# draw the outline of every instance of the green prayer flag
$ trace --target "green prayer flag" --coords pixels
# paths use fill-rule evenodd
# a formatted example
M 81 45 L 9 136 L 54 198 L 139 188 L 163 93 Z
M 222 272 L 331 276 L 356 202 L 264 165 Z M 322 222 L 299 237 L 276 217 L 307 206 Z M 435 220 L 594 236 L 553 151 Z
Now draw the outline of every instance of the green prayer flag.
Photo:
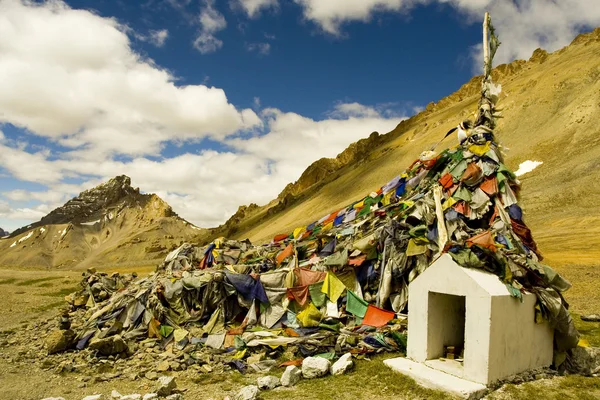
M 346 310 L 356 316 L 362 318 L 365 316 L 367 310 L 368 304 L 367 302 L 359 297 L 352 291 L 348 289 L 347 303 Z
M 472 198 L 471 192 L 466 188 L 462 185 L 454 192 L 455 193 L 451 196 L 457 200 L 462 200 L 466 202 L 470 202 Z
M 171 334 L 174 330 L 174 328 L 170 326 L 166 325 L 161 325 L 160 328 L 160 334 L 165 338 L 171 335 Z
M 322 353 L 314 355 L 314 357 L 323 358 L 324 358 L 331 361 L 334 359 L 335 359 L 335 352 L 329 352 L 325 353 Z
M 327 300 L 326 294 L 322 292 L 323 281 L 312 284 L 310 285 L 309 286 L 309 291 L 311 299 L 314 305 L 319 308 L 325 305 Z

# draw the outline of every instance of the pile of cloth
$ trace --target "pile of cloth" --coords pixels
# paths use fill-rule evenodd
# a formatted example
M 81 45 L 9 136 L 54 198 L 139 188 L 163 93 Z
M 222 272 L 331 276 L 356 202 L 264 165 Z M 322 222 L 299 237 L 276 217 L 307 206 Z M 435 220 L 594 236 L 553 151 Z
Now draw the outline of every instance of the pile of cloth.
M 519 183 L 514 174 L 503 164 L 500 148 L 489 129 L 475 128 L 463 143 L 438 153 L 426 151 L 402 173 L 368 196 L 309 225 L 276 237 L 269 244 L 254 246 L 248 241 L 218 239 L 206 246 L 184 244 L 170 253 L 154 274 L 132 282 L 117 275 L 110 277 L 94 273 L 84 276 L 82 292 L 69 296 L 71 306 L 88 309 L 77 335 L 77 349 L 84 349 L 92 338 L 119 334 L 126 340 L 158 339 L 181 349 L 187 346 L 203 346 L 228 351 L 241 362 L 252 354 L 247 349 L 295 346 L 299 358 L 315 354 L 334 354 L 349 350 L 358 353 L 385 350 L 402 350 L 406 342 L 406 318 L 409 284 L 442 254 L 447 252 L 461 266 L 482 269 L 497 274 L 518 302 L 525 290 L 537 295 L 536 319 L 551 322 L 555 328 L 555 346 L 557 356 L 577 345 L 578 336 L 561 293 L 569 288 L 570 284 L 545 264 L 517 203 Z

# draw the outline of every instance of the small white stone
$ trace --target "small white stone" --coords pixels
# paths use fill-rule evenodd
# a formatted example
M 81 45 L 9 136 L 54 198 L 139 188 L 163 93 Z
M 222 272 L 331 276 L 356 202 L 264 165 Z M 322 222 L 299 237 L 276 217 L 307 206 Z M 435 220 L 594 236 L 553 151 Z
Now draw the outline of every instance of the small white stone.
M 257 380 L 257 384 L 260 390 L 271 390 L 279 386 L 280 386 L 280 379 L 274 376 L 265 376 L 263 377 L 259 377 Z
M 158 399 L 158 394 L 156 393 L 149 393 L 143 396 L 143 400 L 153 400 Z
M 318 357 L 308 357 L 303 360 L 302 367 L 302 374 L 304 378 L 309 379 L 321 377 L 327 375 L 330 369 L 331 365 L 330 361 L 324 358 Z
M 281 380 L 281 385 L 286 387 L 290 387 L 296 385 L 302 377 L 302 371 L 298 367 L 294 366 L 288 366 L 282 375 Z
M 96 395 L 92 395 L 84 397 L 82 400 L 101 400 L 102 398 L 102 394 L 94 394 Z
M 118 400 L 142 400 L 142 395 L 140 394 L 131 394 L 123 396 Z
M 259 394 L 259 390 L 257 386 L 253 385 L 249 385 L 242 388 L 235 397 L 235 400 L 255 400 L 257 399 Z
M 122 395 L 117 391 L 116 390 L 112 390 L 111 394 L 111 398 L 114 399 L 121 399 Z
M 346 353 L 338 360 L 331 366 L 331 371 L 330 371 L 332 375 L 341 375 L 345 373 L 353 367 L 352 355 L 350 353 Z

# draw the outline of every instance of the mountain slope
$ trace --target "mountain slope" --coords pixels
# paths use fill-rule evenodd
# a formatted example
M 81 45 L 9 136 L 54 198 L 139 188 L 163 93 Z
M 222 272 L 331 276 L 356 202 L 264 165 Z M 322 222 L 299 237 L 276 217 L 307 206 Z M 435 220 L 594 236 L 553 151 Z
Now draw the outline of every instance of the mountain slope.
M 177 216 L 168 204 L 154 194 L 142 194 L 131 186 L 130 177 L 119 176 L 92 189 L 83 192 L 77 197 L 68 201 L 65 205 L 54 210 L 37 222 L 14 232 L 7 238 L 0 240 L 0 265 L 12 267 L 78 267 L 120 265 L 137 265 L 152 264 L 163 257 L 167 251 L 185 241 L 192 240 L 203 231 Z
M 600 28 L 588 34 L 579 35 L 570 45 L 552 54 L 540 49 L 535 51 L 529 61 L 518 60 L 495 68 L 493 72 L 494 81 L 503 85 L 499 103 L 504 118 L 500 120 L 496 136 L 506 148 L 506 163 L 514 170 L 525 160 L 543 161 L 542 166 L 522 177 L 523 189 L 521 195 L 527 222 L 540 246 L 547 256 L 571 262 L 591 263 L 600 258 L 600 215 L 596 208 L 600 201 L 600 131 Z M 311 165 L 297 182 L 289 185 L 275 200 L 263 207 L 241 207 L 232 220 L 211 232 L 213 236 L 225 235 L 260 242 L 269 241 L 275 234 L 291 232 L 295 227 L 309 224 L 326 214 L 337 210 L 375 190 L 406 168 L 425 150 L 442 138 L 445 133 L 464 119 L 473 117 L 479 97 L 481 77 L 475 77 L 456 92 L 436 103 L 430 103 L 423 112 L 401 123 L 391 132 L 382 136 L 375 134 L 351 146 L 335 159 L 322 159 Z M 438 149 L 456 144 L 456 136 L 450 136 Z M 581 232 L 586 232 L 586 238 L 594 238 L 591 242 L 581 240 Z

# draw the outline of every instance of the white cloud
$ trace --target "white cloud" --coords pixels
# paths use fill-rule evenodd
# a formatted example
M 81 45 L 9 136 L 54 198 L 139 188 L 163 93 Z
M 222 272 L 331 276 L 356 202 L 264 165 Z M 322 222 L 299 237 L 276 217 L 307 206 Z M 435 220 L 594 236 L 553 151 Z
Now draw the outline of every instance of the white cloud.
M 4 221 L 1 228 L 11 231 L 15 230 L 23 226 L 23 223 L 29 223 L 40 219 L 52 210 L 47 204 L 41 204 L 32 208 L 28 207 L 20 208 L 12 208 L 7 202 L 0 200 L 0 220 Z
M 147 42 L 157 47 L 163 47 L 169 35 L 169 31 L 167 29 L 155 30 L 150 30 L 147 35 L 137 32 L 125 26 L 125 32 L 132 35 L 137 39 L 144 42 Z
M 356 102 L 351 103 L 340 103 L 335 105 L 335 109 L 331 114 L 331 116 L 336 117 L 352 116 L 353 117 L 368 117 L 370 118 L 379 116 L 379 112 L 373 107 L 363 105 Z
M 203 54 L 215 52 L 223 46 L 223 42 L 215 36 L 216 33 L 226 28 L 227 24 L 224 17 L 214 6 L 214 0 L 204 0 L 204 4 L 199 18 L 199 22 L 201 27 L 200 33 L 194 42 L 194 47 Z
M 248 43 L 246 46 L 247 51 L 252 52 L 256 52 L 261 55 L 268 55 L 270 52 L 271 46 L 269 43 L 265 42 L 261 42 L 257 43 Z
M 156 30 L 150 31 L 149 36 L 149 41 L 158 47 L 163 47 L 169 35 L 169 33 L 167 29 L 164 29 L 160 30 Z
M 476 21 L 480 23 L 484 12 L 489 11 L 492 17 L 492 21 L 502 42 L 496 57 L 496 64 L 508 62 L 518 58 L 523 59 L 528 59 L 536 48 L 543 48 L 549 51 L 553 51 L 565 46 L 580 32 L 600 25 L 600 8 L 597 1 L 583 0 L 536 0 L 498 1 L 450 0 L 450 2 L 468 15 L 471 21 Z M 477 66 L 482 64 L 479 45 L 474 60 Z
M 303 7 L 303 17 L 313 22 L 325 33 L 337 36 L 343 36 L 343 25 L 350 22 L 368 22 L 378 13 L 391 12 L 398 13 L 407 12 L 419 5 L 436 4 L 449 4 L 462 13 L 466 24 L 481 24 L 485 10 L 489 11 L 502 43 L 496 58 L 497 63 L 509 62 L 517 58 L 527 59 L 536 48 L 540 47 L 552 52 L 568 44 L 578 32 L 598 26 L 600 22 L 600 8 L 597 1 L 589 0 L 515 0 L 511 1 L 491 0 L 321 0 L 293 0 Z M 481 63 L 478 44 L 473 59 L 479 68 Z
M 129 161 L 117 161 L 113 159 L 66 159 L 62 157 L 51 161 L 41 153 L 31 154 L 25 149 L 16 149 L 0 144 L 0 152 L 12 152 L 10 160 L 0 159 L 0 165 L 22 180 L 47 183 L 49 190 L 42 192 L 29 192 L 14 190 L 2 194 L 14 203 L 29 198 L 50 204 L 58 200 L 62 201 L 115 175 L 126 174 L 131 177 L 134 185 L 147 192 L 155 192 L 167 201 L 180 215 L 196 225 L 206 227 L 215 226 L 225 221 L 240 205 L 252 202 L 263 204 L 274 198 L 288 183 L 297 179 L 309 164 L 323 157 L 334 157 L 351 143 L 368 135 L 375 130 L 383 133 L 392 130 L 400 121 L 399 117 L 389 118 L 368 107 L 353 103 L 352 108 L 337 104 L 336 109 L 346 110 L 346 114 L 319 121 L 289 112 L 283 112 L 277 109 L 266 109 L 261 113 L 267 128 L 265 134 L 244 138 L 230 139 L 226 142 L 235 150 L 228 152 L 205 151 L 200 154 L 183 154 L 176 157 L 154 160 L 139 157 Z M 93 181 L 87 181 L 80 185 L 70 185 L 63 183 L 63 176 L 80 177 L 94 177 Z M 33 156 L 37 167 L 17 169 L 14 165 L 24 166 L 31 162 Z M 26 214 L 14 207 L 13 214 L 21 217 Z
M 250 18 L 258 17 L 263 9 L 276 8 L 278 5 L 278 0 L 237 0 L 237 4 L 245 11 Z
M 391 11 L 396 12 L 406 9 L 421 1 L 415 0 L 328 0 L 324 1 L 320 0 L 293 0 L 298 4 L 302 6 L 305 18 L 316 23 L 327 33 L 338 36 L 341 34 L 341 25 L 347 22 L 354 21 L 368 22 L 375 12 L 387 12 Z
M 72 10 L 64 2 L 54 1 L 40 4 L 13 0 L 0 0 L 0 120 L 25 128 L 38 135 L 47 137 L 65 146 L 87 151 L 93 149 L 95 155 L 117 153 L 135 155 L 158 154 L 163 143 L 170 140 L 197 140 L 205 137 L 222 138 L 241 129 L 252 127 L 260 122 L 258 116 L 251 110 L 239 110 L 229 102 L 223 90 L 202 85 L 176 86 L 174 77 L 167 71 L 144 59 L 132 50 L 125 28 L 112 19 L 103 18 L 83 10 Z

